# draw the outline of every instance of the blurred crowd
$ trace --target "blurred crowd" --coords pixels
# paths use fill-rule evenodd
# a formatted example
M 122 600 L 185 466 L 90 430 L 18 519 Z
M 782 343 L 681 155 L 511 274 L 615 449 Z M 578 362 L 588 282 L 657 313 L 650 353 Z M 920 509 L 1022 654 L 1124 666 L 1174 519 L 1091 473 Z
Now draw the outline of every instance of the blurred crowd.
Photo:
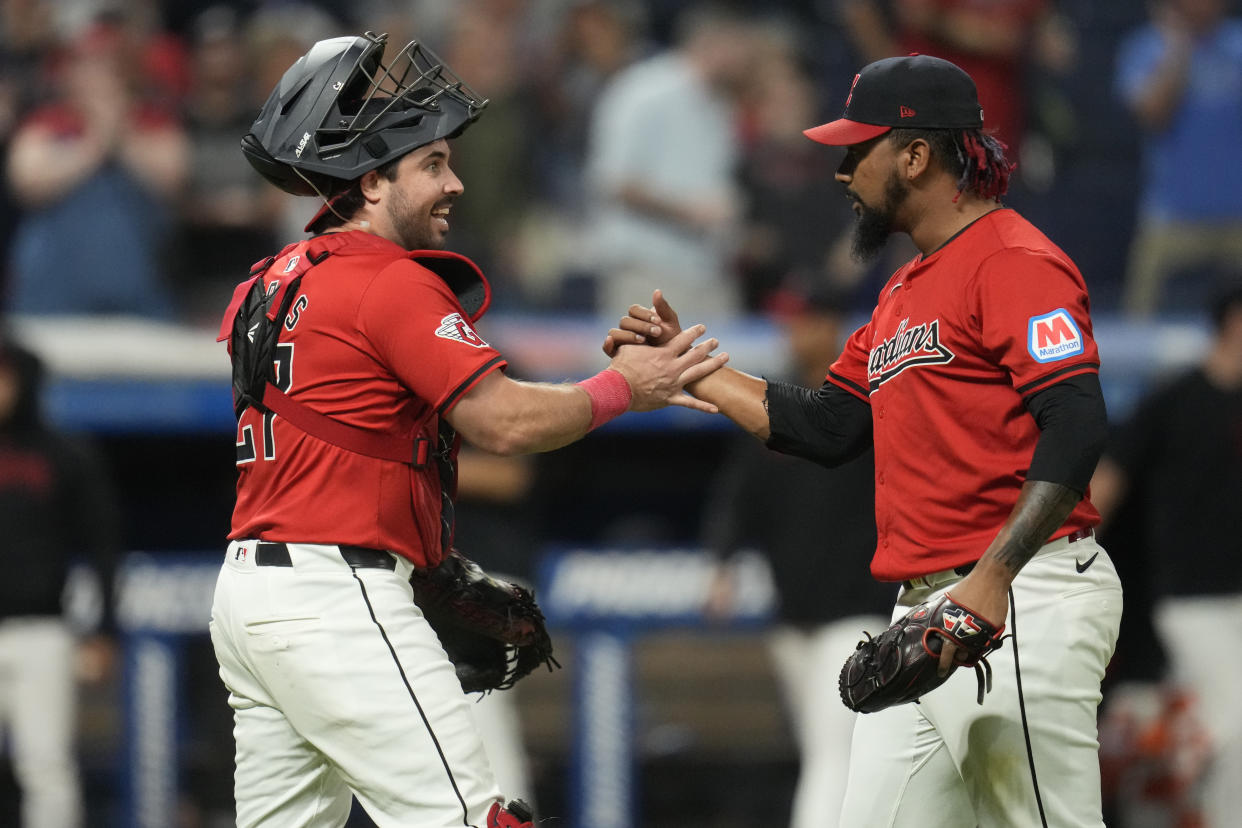
M 838 350 L 845 323 L 869 308 L 888 273 L 913 252 L 899 241 L 873 266 L 850 258 L 851 209 L 832 176 L 841 157 L 805 139 L 801 130 L 839 115 L 854 71 L 872 59 L 915 51 L 948 57 L 976 78 L 985 119 L 1019 165 L 1007 199 L 1079 262 L 1096 309 L 1136 319 L 1212 309 L 1214 344 L 1181 409 L 1157 394 L 1124 424 L 1097 483 L 1113 540 L 1132 552 L 1126 582 L 1131 635 L 1123 639 L 1114 683 L 1122 688 L 1102 730 L 1106 781 L 1115 800 L 1165 808 L 1165 825 L 1202 825 L 1203 779 L 1212 760 L 1237 781 L 1238 749 L 1210 760 L 1201 722 L 1190 720 L 1201 666 L 1161 661 L 1155 617 L 1171 631 L 1207 605 L 1209 629 L 1234 629 L 1242 590 L 1235 503 L 1242 490 L 1242 293 L 1219 290 L 1242 272 L 1242 168 L 1231 152 L 1242 143 L 1242 1 L 1222 0 L 773 0 L 729 5 L 677 0 L 362 0 L 351 4 L 278 0 L 0 0 L 0 312 L 25 316 L 122 314 L 211 328 L 250 265 L 300 237 L 319 204 L 276 191 L 249 168 L 237 145 L 282 72 L 316 40 L 367 30 L 389 33 L 391 45 L 419 38 L 490 102 L 481 123 L 454 143 L 453 166 L 466 188 L 454 209 L 450 247 L 475 259 L 491 280 L 498 311 L 565 311 L 613 318 L 658 286 L 683 310 L 709 318 L 765 313 L 789 335 L 794 367 L 812 385 Z M 749 443 L 726 456 L 704 512 L 701 543 L 724 554 L 752 544 L 769 553 L 785 603 L 773 650 L 793 722 L 811 715 L 781 653 L 814 651 L 814 629 L 837 622 L 806 589 L 817 564 L 816 528 L 799 517 L 780 522 L 791 536 L 761 536 L 779 509 L 816 514 L 814 502 L 869 496 L 867 464 L 831 479 L 811 467 L 794 471 Z M 548 496 L 549 480 L 580 456 L 569 451 L 541 466 L 487 467 L 463 508 L 480 510 L 478 549 L 509 549 L 504 566 L 528 576 L 541 518 L 565 522 Z M 1167 590 L 1182 548 L 1220 550 L 1199 580 Z M 834 548 L 864 576 L 875 529 L 864 520 Z M 848 626 L 888 605 L 851 586 Z M 1169 499 L 1148 482 L 1172 478 L 1184 497 Z M 819 813 L 819 802 L 803 790 L 795 807 L 803 815 Z M 806 754 L 807 766 L 832 767 L 841 757 Z M 1232 742 L 1242 746 L 1242 721 L 1226 716 Z M 1217 646 L 1204 660 L 1226 660 L 1231 649 Z M 787 482 L 785 488 L 757 487 L 768 475 Z M 1169 434 L 1195 437 L 1178 452 Z M 1119 810 L 1114 824 L 1141 824 Z M 865 515 L 866 501 L 844 511 Z
M 1042 224 L 1082 264 L 1098 306 L 1139 315 L 1197 308 L 1207 280 L 1242 259 L 1242 168 L 1227 154 L 1242 136 L 1242 38 L 1228 0 L 1161 0 L 1152 4 L 945 0 L 797 0 L 728 6 L 671 0 L 379 0 L 349 4 L 245 0 L 182 2 L 86 0 L 6 0 L 0 7 L 0 144 L 5 160 L 0 229 L 4 309 L 21 314 L 132 314 L 193 324 L 210 323 L 249 264 L 297 238 L 316 204 L 276 192 L 249 169 L 236 146 L 283 69 L 317 39 L 368 29 L 389 32 L 392 43 L 418 36 L 489 100 L 484 128 L 459 139 L 453 161 L 467 192 L 455 209 L 453 247 L 477 260 L 493 281 L 500 309 L 617 312 L 660 283 L 673 298 L 693 295 L 699 312 L 716 316 L 764 311 L 779 294 L 826 282 L 848 293 L 861 311 L 901 250 L 868 272 L 847 255 L 848 206 L 831 177 L 838 159 L 804 139 L 800 130 L 838 112 L 853 69 L 882 56 L 918 51 L 950 58 L 976 77 L 987 123 L 1020 164 L 1008 201 Z

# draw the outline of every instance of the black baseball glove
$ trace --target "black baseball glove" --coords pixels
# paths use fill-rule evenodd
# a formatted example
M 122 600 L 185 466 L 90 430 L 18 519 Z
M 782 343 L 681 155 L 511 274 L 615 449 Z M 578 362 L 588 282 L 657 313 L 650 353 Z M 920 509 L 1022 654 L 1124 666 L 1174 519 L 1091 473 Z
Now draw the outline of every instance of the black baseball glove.
M 839 680 L 841 697 L 846 706 L 856 711 L 866 713 L 913 701 L 943 684 L 958 666 L 974 667 L 979 679 L 978 703 L 982 704 L 985 691 L 991 690 L 991 670 L 986 660 L 987 655 L 1002 645 L 1004 625 L 997 627 L 971 610 L 957 603 L 947 593 L 935 601 L 917 606 L 879 635 L 860 642 L 843 666 Z M 942 637 L 950 640 L 959 648 L 954 665 L 944 677 L 938 674 Z
M 549 670 L 560 666 L 552 654 L 553 648 L 542 614 L 530 589 L 488 575 L 475 563 L 454 550 L 434 569 L 414 569 L 411 581 L 415 601 L 438 636 L 456 671 L 463 690 L 468 693 L 507 689 L 545 663 Z

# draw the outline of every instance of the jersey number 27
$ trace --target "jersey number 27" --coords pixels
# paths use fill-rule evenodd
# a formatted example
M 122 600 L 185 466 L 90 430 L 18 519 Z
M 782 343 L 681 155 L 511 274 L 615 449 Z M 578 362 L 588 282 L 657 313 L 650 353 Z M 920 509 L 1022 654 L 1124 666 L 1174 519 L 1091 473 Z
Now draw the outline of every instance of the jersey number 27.
M 253 424 L 248 422 L 254 409 L 247 409 L 239 420 L 238 436 L 236 444 L 236 464 L 241 465 L 253 462 L 258 458 L 256 448 Z M 292 384 L 292 366 L 294 347 L 293 343 L 277 343 L 273 360 L 275 368 L 276 386 L 281 392 L 288 392 Z M 274 412 L 268 411 L 262 414 L 262 447 L 264 460 L 275 460 L 276 452 L 273 430 Z

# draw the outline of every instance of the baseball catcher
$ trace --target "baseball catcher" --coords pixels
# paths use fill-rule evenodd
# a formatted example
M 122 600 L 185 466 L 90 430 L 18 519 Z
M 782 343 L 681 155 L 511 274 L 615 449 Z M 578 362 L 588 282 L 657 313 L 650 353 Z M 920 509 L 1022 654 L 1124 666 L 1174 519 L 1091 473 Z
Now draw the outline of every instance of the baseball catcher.
M 877 637 L 868 634 L 845 663 L 840 674 L 839 687 L 843 703 L 852 710 L 869 713 L 913 701 L 942 685 L 959 666 L 974 667 L 979 679 L 978 704 L 991 688 L 991 670 L 985 657 L 1003 643 L 1004 625 L 996 626 L 945 593 L 938 600 L 918 605 Z M 939 668 L 943 637 L 958 647 L 954 666 L 942 674 Z
M 552 643 L 544 623 L 544 617 L 528 588 L 488 575 L 475 563 L 454 550 L 433 569 L 416 568 L 411 577 L 415 601 L 438 636 L 455 669 L 464 693 L 508 689 L 542 663 L 550 670 L 560 666 L 552 654 Z
M 355 799 L 376 824 L 529 828 L 529 809 L 505 805 L 478 726 L 462 699 L 462 673 L 469 690 L 508 686 L 541 662 L 554 666 L 547 631 L 529 593 L 491 578 L 452 552 L 457 455 L 461 440 L 492 454 L 512 455 L 554 450 L 623 414 L 675 404 L 712 411 L 682 389 L 725 363 L 699 325 L 662 347 L 627 350 L 581 384 L 525 382 L 506 376 L 507 360 L 473 329 L 492 301 L 489 283 L 474 262 L 446 249 L 455 203 L 466 189 L 452 168 L 453 140 L 476 120 L 487 104 L 417 39 L 386 60 L 387 35 L 367 33 L 320 40 L 285 71 L 242 141 L 242 152 L 260 175 L 285 192 L 320 199 L 307 234 L 257 264 L 235 290 L 218 334 L 234 356 L 237 498 L 212 609 L 211 637 L 224 683 L 235 699 L 236 825 L 251 828 L 274 821 L 344 825 Z M 496 643 L 486 675 L 476 654 L 457 652 L 459 628 Z

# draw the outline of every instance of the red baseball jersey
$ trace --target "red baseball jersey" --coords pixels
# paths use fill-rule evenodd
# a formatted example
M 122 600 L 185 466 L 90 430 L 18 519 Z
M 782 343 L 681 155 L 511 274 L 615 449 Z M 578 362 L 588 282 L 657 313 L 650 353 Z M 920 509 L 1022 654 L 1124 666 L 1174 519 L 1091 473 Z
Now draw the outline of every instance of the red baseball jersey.
M 1023 400 L 1054 383 L 1077 374 L 1098 372 L 1099 357 L 1092 335 L 1087 289 L 1074 263 L 1036 228 L 1010 209 L 999 209 L 977 220 L 931 255 L 917 257 L 897 271 L 882 290 L 870 322 L 852 334 L 826 379 L 870 403 L 874 428 L 877 542 L 871 573 L 880 580 L 901 580 L 973 562 L 982 555 L 1015 505 L 1040 433 Z M 1094 507 L 1085 497 L 1053 537 L 1066 535 L 1100 522 Z
M 478 336 L 470 324 L 486 311 L 487 298 L 471 318 L 447 284 L 434 272 L 414 261 L 418 257 L 455 258 L 475 269 L 466 259 L 442 252 L 410 251 L 373 234 L 357 231 L 322 236 L 285 247 L 263 276 L 266 284 L 305 273 L 280 333 L 275 360 L 278 387 L 316 412 L 355 427 L 413 438 L 417 429 L 434 441 L 438 420 L 487 373 L 507 365 L 499 353 Z M 260 538 L 272 541 L 347 544 L 394 551 L 421 565 L 432 565 L 440 559 L 440 486 L 434 461 L 422 469 L 355 453 L 310 436 L 277 416 L 247 408 L 239 419 L 237 442 L 238 484 L 230 538 Z

